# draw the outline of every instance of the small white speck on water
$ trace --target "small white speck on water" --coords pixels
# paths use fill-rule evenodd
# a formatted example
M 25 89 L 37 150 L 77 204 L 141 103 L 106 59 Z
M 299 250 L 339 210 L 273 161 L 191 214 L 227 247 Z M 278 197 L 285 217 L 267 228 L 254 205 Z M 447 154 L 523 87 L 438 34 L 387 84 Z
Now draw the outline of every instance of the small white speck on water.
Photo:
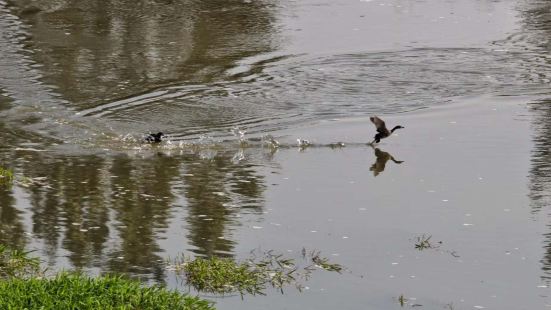
M 472 226 L 475 224 L 468 223 L 464 223 L 463 226 Z
M 261 229 L 264 227 L 258 226 L 252 226 L 253 229 Z
M 455 121 L 451 121 L 448 123 L 453 124 L 457 124 L 457 122 Z
M 188 173 L 184 174 L 182 175 L 184 176 L 194 176 L 194 174 Z
M 213 219 L 211 218 L 205 218 L 202 220 L 207 221 L 213 221 Z
M 410 278 L 413 279 L 417 277 L 415 275 L 411 275 Z
M 227 195 L 223 192 L 215 192 L 213 193 L 219 196 L 223 196 Z
M 437 191 L 433 190 L 429 190 L 426 192 L 430 193 L 434 193 Z
M 473 308 L 478 309 L 483 309 L 486 307 L 477 305 L 475 306 L 473 306 Z
M 207 215 L 201 214 L 199 215 L 197 216 L 199 217 L 207 217 Z
M 355 181 L 349 181 L 349 184 L 355 184 Z
M 450 200 L 446 199 L 443 199 L 442 202 L 448 202 Z
M 483 180 L 483 178 L 482 177 L 478 177 L 478 180 Z
M 468 217 L 472 215 L 473 214 L 468 213 L 464 215 Z
M 123 260 L 121 259 L 124 259 L 124 257 L 122 256 L 120 256 L 116 258 Z
M 289 180 L 289 178 L 287 177 L 282 178 L 285 180 Z
M 336 257 L 341 255 L 338 253 L 332 253 L 331 255 Z
M 73 222 L 72 225 L 77 226 L 81 225 L 81 224 L 77 222 Z
M 81 232 L 86 232 L 89 230 L 87 229 L 80 229 Z
M 398 265 L 400 263 L 396 262 L 394 262 L 390 264 L 394 265 Z
M 548 288 L 548 286 L 546 285 L 541 285 L 537 286 L 537 288 Z
M 510 251 L 506 251 L 505 254 L 506 255 L 511 255 L 511 252 Z
M 305 290 L 309 290 L 311 288 L 307 286 L 304 287 Z
M 396 277 L 393 275 L 389 275 L 389 279 L 390 277 L 392 279 Z
M 364 208 L 360 208 L 357 210 L 361 211 L 365 211 L 368 209 Z
M 342 239 L 348 239 L 350 237 L 346 236 L 342 236 Z
M 277 223 L 270 223 L 271 225 L 276 226 L 281 226 L 281 224 Z
M 318 231 L 314 230 L 309 231 L 312 233 L 316 233 Z

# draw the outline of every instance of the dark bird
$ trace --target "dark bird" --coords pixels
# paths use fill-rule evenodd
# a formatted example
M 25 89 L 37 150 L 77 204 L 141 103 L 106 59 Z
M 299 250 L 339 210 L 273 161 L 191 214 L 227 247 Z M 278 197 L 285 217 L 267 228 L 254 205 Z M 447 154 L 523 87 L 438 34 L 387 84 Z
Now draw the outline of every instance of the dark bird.
M 388 160 L 392 160 L 394 163 L 399 164 L 403 163 L 403 161 L 396 160 L 390 153 L 381 150 L 372 146 L 374 148 L 374 152 L 376 157 L 376 160 L 370 168 L 370 172 L 372 170 L 375 177 L 380 173 L 384 171 L 386 164 Z
M 146 143 L 158 143 L 162 142 L 163 138 L 163 137 L 167 136 L 162 133 L 163 132 L 160 132 L 156 133 L 152 133 L 145 137 L 145 139 L 144 139 Z
M 370 117 L 371 122 L 376 126 L 377 133 L 374 137 L 374 140 L 369 144 L 378 143 L 379 143 L 381 139 L 383 139 L 389 137 L 395 130 L 404 128 L 406 127 L 400 126 L 401 125 L 396 126 L 390 130 L 387 129 L 384 121 L 376 116 L 372 116 L 374 117 Z

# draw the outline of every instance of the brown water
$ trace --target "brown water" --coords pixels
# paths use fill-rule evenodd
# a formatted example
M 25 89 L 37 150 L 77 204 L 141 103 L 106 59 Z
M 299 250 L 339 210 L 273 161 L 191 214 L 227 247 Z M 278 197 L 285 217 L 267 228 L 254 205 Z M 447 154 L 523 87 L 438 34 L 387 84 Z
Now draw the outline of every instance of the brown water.
M 549 54 L 550 5 L 545 1 L 399 1 L 43 1 L 0 2 L 0 166 L 14 170 L 18 183 L 0 189 L 0 243 L 31 250 L 53 269 L 76 268 L 94 273 L 121 272 L 182 290 L 179 279 L 165 269 L 164 259 L 178 255 L 247 257 L 252 249 L 273 250 L 299 260 L 301 248 L 316 249 L 348 269 L 342 274 L 315 272 L 303 293 L 290 289 L 258 297 L 208 296 L 222 309 L 398 309 L 400 294 L 423 309 L 547 309 L 550 305 L 551 256 L 548 212 L 551 201 L 551 122 Z M 407 127 L 374 148 L 367 145 L 375 131 L 367 116 L 382 115 L 389 125 L 400 124 Z M 139 142 L 149 132 L 168 132 L 170 139 L 157 147 Z M 416 238 L 425 235 L 443 243 L 437 249 L 415 250 Z M 313 145 L 300 148 L 296 139 L 306 139 Z M 279 149 L 270 144 L 271 138 L 279 141 Z M 341 141 L 346 147 L 331 147 Z

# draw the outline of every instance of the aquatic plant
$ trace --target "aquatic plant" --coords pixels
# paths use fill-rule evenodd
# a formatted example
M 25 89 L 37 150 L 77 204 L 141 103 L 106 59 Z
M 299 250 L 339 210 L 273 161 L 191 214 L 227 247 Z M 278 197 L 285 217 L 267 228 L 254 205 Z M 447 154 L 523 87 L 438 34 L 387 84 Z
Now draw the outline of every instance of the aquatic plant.
M 184 256 L 168 260 L 169 268 L 185 276 L 185 282 L 198 291 L 220 294 L 226 294 L 237 293 L 241 294 L 264 295 L 265 289 L 269 286 L 278 289 L 282 293 L 285 286 L 294 285 L 300 292 L 304 287 L 301 283 L 308 279 L 313 271 L 318 267 L 323 270 L 340 272 L 344 269 L 341 265 L 329 262 L 327 258 L 322 257 L 319 251 L 308 252 L 303 248 L 303 257 L 308 264 L 303 267 L 298 266 L 293 259 L 286 258 L 281 254 L 275 254 L 271 251 L 263 252 L 259 255 L 252 250 L 250 258 L 241 262 L 236 261 L 230 258 L 220 258 L 216 257 L 192 259 Z
M 43 274 L 40 266 L 40 262 L 38 258 L 32 258 L 28 256 L 29 252 L 25 252 L 17 250 L 10 249 L 4 245 L 0 245 L 0 279 L 19 278 L 26 278 Z
M 404 306 L 407 302 L 407 300 L 402 293 L 398 298 L 398 301 L 401 307 L 405 307 Z
M 122 309 L 171 309 L 194 310 L 213 310 L 212 304 L 197 297 L 184 295 L 156 286 L 147 287 L 136 281 L 125 279 L 120 276 L 107 276 L 92 278 L 82 274 L 70 273 L 61 273 L 50 279 L 44 277 L 45 270 L 41 269 L 39 259 L 29 257 L 29 252 L 11 249 L 0 244 L 0 303 L 3 309 Z
M 14 181 L 14 177 L 13 170 L 5 168 L 0 166 L 0 185 L 9 186 L 11 186 L 12 185 Z
M 3 309 L 127 309 L 171 309 L 194 310 L 214 310 L 211 303 L 196 297 L 188 296 L 156 286 L 149 287 L 143 286 L 137 281 L 125 279 L 119 276 L 107 276 L 92 278 L 83 275 L 62 273 L 51 279 L 36 278 L 26 279 L 14 278 L 8 281 L 0 281 L 0 299 Z
M 320 256 L 320 251 L 313 250 L 308 254 L 307 255 L 306 250 L 304 247 L 302 251 L 303 255 L 303 258 L 310 258 L 313 263 L 317 266 L 323 269 L 328 271 L 332 271 L 340 273 L 343 269 L 343 266 L 339 264 L 335 263 L 331 263 L 328 258 Z
M 427 249 L 432 249 L 439 248 L 442 243 L 442 241 L 438 241 L 437 243 L 432 243 L 431 241 L 432 235 L 426 235 L 424 234 L 421 236 L 416 237 L 415 248 L 416 249 L 421 251 Z

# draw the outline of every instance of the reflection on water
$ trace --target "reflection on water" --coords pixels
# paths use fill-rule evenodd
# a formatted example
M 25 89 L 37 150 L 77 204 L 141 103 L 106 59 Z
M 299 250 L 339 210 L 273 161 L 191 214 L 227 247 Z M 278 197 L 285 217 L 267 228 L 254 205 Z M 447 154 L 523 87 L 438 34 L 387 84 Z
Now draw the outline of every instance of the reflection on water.
M 325 1 L 225 0 L 61 1 L 27 0 L 0 2 L 0 164 L 25 177 L 44 177 L 44 182 L 30 186 L 0 187 L 0 242 L 11 246 L 39 248 L 48 265 L 123 272 L 160 282 L 166 281 L 162 262 L 168 251 L 184 251 L 203 256 L 237 256 L 241 240 L 256 237 L 255 231 L 243 233 L 242 227 L 269 230 L 254 224 L 275 206 L 285 214 L 269 225 L 294 231 L 280 222 L 305 212 L 309 216 L 321 216 L 331 231 L 318 240 L 320 245 L 336 235 L 336 227 L 356 228 L 366 224 L 333 226 L 334 217 L 349 216 L 340 223 L 364 218 L 345 213 L 349 208 L 368 213 L 364 199 L 383 199 L 390 219 L 401 218 L 406 209 L 394 209 L 396 196 L 384 192 L 386 188 L 416 189 L 434 196 L 451 194 L 438 186 L 447 177 L 438 158 L 427 158 L 439 179 L 426 188 L 418 184 L 416 166 L 407 164 L 384 172 L 393 178 L 372 178 L 383 172 L 389 160 L 398 165 L 402 162 L 380 148 L 374 148 L 374 157 L 356 164 L 346 175 L 337 168 L 333 178 L 326 178 L 324 169 L 336 168 L 333 155 L 348 163 L 353 161 L 363 138 L 350 141 L 346 135 L 330 137 L 347 143 L 326 144 L 312 139 L 296 155 L 289 144 L 265 138 L 273 146 L 265 149 L 259 136 L 303 128 L 305 123 L 343 117 L 399 113 L 431 107 L 470 96 L 525 96 L 533 100 L 534 128 L 528 193 L 535 214 L 550 205 L 551 159 L 549 26 L 551 5 L 546 1 L 525 1 L 512 9 L 508 1 Z M 170 134 L 173 144 L 145 147 L 124 139 L 160 131 Z M 435 156 L 440 150 L 429 150 L 405 139 L 390 142 L 407 146 L 399 152 L 410 162 L 420 162 L 414 156 Z M 309 181 L 320 186 L 311 191 L 327 195 L 327 202 L 340 206 L 338 213 L 314 208 L 321 202 L 301 193 Z M 551 269 L 551 236 L 546 235 L 543 268 L 547 275 Z M 237 127 L 256 139 L 237 145 L 230 129 Z M 283 171 L 310 177 L 301 184 L 279 175 Z M 469 35 L 456 44 L 446 30 L 459 34 L 464 27 Z M 430 208 L 432 200 L 418 193 L 408 193 Z M 489 38 L 476 27 L 488 24 L 494 28 Z M 508 20 L 518 15 L 520 29 L 511 30 Z M 366 183 L 382 190 L 363 196 Z M 410 176 L 412 184 L 386 183 Z M 472 179 L 462 179 L 451 185 L 472 185 Z M 288 191 L 278 197 L 270 194 L 283 186 Z M 310 226 L 310 219 L 298 220 L 295 226 Z M 438 143 L 446 142 L 446 132 L 438 132 Z M 350 237 L 343 231 L 334 247 Z M 429 210 L 444 218 L 449 210 Z M 452 202 L 444 195 L 437 202 Z M 344 187 L 352 194 L 342 198 Z M 303 167 L 319 163 L 312 171 Z M 319 228 L 307 230 L 315 236 Z M 404 153 L 414 147 L 417 153 Z
M 54 157 L 39 153 L 20 154 L 15 174 L 31 177 L 45 177 L 47 181 L 42 186 L 14 187 L 30 206 L 33 237 L 43 241 L 49 263 L 55 264 L 61 247 L 72 265 L 76 267 L 98 267 L 106 271 L 116 271 L 151 276 L 158 281 L 163 281 L 163 255 L 158 243 L 166 232 L 175 212 L 183 207 L 187 209 L 184 221 L 188 223 L 186 230 L 191 248 L 185 249 L 201 255 L 232 255 L 234 241 L 229 238 L 231 225 L 239 225 L 233 218 L 243 213 L 252 214 L 262 211 L 263 179 L 256 171 L 256 167 L 249 163 L 237 163 L 232 160 L 233 154 L 220 151 L 214 158 L 204 159 L 195 154 L 176 156 L 153 155 L 142 160 L 121 155 L 110 159 L 98 156 Z M 17 209 L 12 189 L 2 188 L 2 242 L 11 245 L 23 246 L 26 239 L 22 211 Z
M 548 211 L 551 202 L 551 99 L 547 91 L 540 99 L 531 104 L 531 109 L 534 114 L 533 123 L 533 133 L 532 138 L 533 146 L 529 176 L 529 195 L 533 212 L 537 214 L 542 211 Z M 526 66 L 531 68 L 531 74 L 526 76 L 531 80 L 548 84 L 551 80 L 548 69 L 551 62 L 549 55 L 551 48 L 551 42 L 549 38 L 551 31 L 550 25 L 551 21 L 551 5 L 548 1 L 534 0 L 525 3 L 519 8 L 522 15 L 522 23 L 525 31 L 529 31 L 530 35 L 520 35 L 514 36 L 515 43 L 523 46 L 529 51 Z M 542 268 L 545 273 L 543 277 L 549 281 L 551 277 L 551 233 L 547 232 L 544 236 L 545 240 L 544 246 L 546 254 L 542 259 Z M 551 224 L 546 225 L 551 229 Z
M 382 172 L 384 171 L 386 164 L 389 160 L 397 164 L 401 164 L 405 161 L 400 161 L 395 159 L 390 153 L 383 151 L 379 148 L 377 148 L 372 145 L 371 146 L 374 150 L 375 157 L 376 159 L 372 166 L 370 167 L 370 171 L 373 171 L 373 175 L 376 177 L 377 176 Z

